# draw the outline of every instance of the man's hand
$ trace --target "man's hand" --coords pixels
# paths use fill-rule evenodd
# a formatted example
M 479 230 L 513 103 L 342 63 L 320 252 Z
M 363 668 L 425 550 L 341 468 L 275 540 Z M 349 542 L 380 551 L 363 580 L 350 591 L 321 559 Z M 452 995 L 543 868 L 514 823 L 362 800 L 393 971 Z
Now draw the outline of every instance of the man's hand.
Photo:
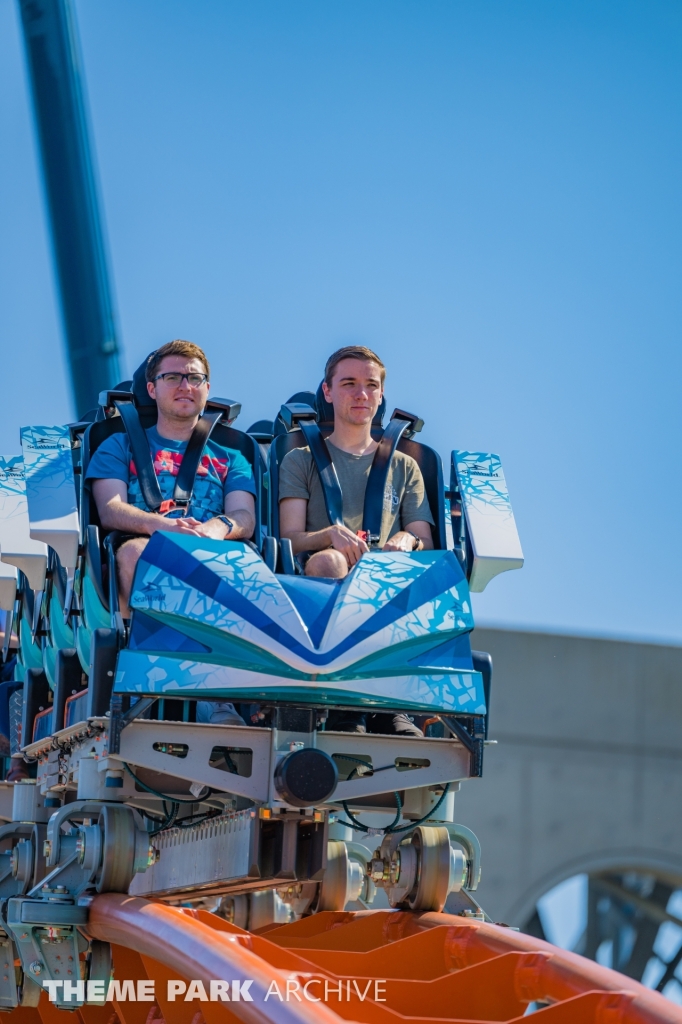
M 340 552 L 345 557 L 348 564 L 351 568 L 357 563 L 364 553 L 369 551 L 368 545 L 348 528 L 345 525 L 328 527 L 327 533 L 331 547 Z
M 280 501 L 280 535 L 291 540 L 294 554 L 304 551 L 317 552 L 332 548 L 344 556 L 349 567 L 353 567 L 369 549 L 366 543 L 344 525 L 327 527 L 317 531 L 306 531 L 307 499 L 287 498 Z
M 225 524 L 221 521 L 217 519 L 211 519 L 206 522 L 200 523 L 196 530 L 197 535 L 206 538 L 221 540 L 230 539 L 229 535 L 226 530 Z
M 186 535 L 202 536 L 201 529 L 205 524 L 198 520 L 192 517 L 176 518 L 159 516 L 160 521 L 156 525 L 156 530 L 170 532 L 174 532 Z
M 400 531 L 393 535 L 383 547 L 382 551 L 401 551 L 410 552 L 415 550 L 415 536 L 419 538 L 422 542 L 421 550 L 433 550 L 433 544 L 431 528 L 430 524 L 424 521 L 414 521 L 407 524 L 410 531 L 404 530 Z M 421 547 L 417 543 L 416 547 Z
M 415 544 L 414 536 L 406 531 L 399 531 L 390 538 L 382 548 L 383 551 L 401 551 L 410 552 L 414 550 Z

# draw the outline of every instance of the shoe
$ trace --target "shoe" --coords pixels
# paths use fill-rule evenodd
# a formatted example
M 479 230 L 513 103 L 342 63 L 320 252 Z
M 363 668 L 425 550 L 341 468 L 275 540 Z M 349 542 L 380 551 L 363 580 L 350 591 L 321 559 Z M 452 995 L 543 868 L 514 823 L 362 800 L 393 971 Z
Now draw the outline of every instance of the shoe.
M 400 735 L 409 736 L 417 738 L 423 738 L 423 733 L 406 714 L 397 714 L 392 717 L 393 725 L 393 730 L 396 735 Z
M 230 725 L 246 725 L 245 721 L 238 713 L 232 703 L 223 701 L 197 701 L 197 723 L 204 723 Z
M 367 725 L 367 731 L 375 734 L 407 736 L 414 738 L 423 738 L 423 733 L 405 713 L 384 713 L 368 716 Z
M 338 731 L 364 734 L 367 732 L 366 721 L 367 713 L 336 710 L 330 712 L 326 724 L 326 729 L 332 731 Z

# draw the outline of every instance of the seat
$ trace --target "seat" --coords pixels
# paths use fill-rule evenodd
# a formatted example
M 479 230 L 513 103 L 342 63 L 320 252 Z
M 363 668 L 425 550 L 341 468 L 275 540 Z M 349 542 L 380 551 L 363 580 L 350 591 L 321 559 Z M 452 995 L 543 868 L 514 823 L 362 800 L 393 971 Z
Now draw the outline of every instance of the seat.
M 90 487 L 84 481 L 90 458 L 108 436 L 125 431 L 123 420 L 117 411 L 114 402 L 132 402 L 139 414 L 141 424 L 145 430 L 157 422 L 157 408 L 146 387 L 146 359 L 135 372 L 133 380 L 100 395 L 100 415 L 88 425 L 82 436 L 80 478 L 80 502 L 81 536 L 84 553 L 82 628 L 77 633 L 78 655 L 84 671 L 90 674 L 88 715 L 104 714 L 109 705 L 113 672 L 119 647 L 124 640 L 120 627 L 115 624 L 118 601 L 114 548 L 106 543 L 107 534 L 102 527 Z M 256 491 L 256 522 L 254 542 L 260 551 L 263 536 L 262 509 L 262 457 L 257 443 L 253 437 L 223 423 L 218 423 L 210 436 L 222 445 L 240 451 L 252 467 Z M 209 400 L 208 411 L 221 411 L 230 424 L 241 410 L 238 403 L 218 398 Z
M 447 550 L 447 539 L 445 529 L 445 493 L 442 464 L 439 454 L 434 449 L 412 438 L 401 437 L 396 449 L 414 458 L 421 470 L 430 507 L 435 525 L 432 529 L 434 549 Z M 269 460 L 269 498 L 270 530 L 279 540 L 279 470 L 285 455 L 296 447 L 306 447 L 306 440 L 300 428 L 287 431 L 281 414 L 275 422 Z M 300 392 L 294 395 L 287 404 L 296 403 L 311 405 L 317 414 L 317 422 L 323 436 L 328 436 L 334 428 L 334 407 L 325 399 L 321 384 L 316 393 Z M 483 675 L 487 707 L 489 703 L 492 680 L 492 658 L 487 652 L 470 652 L 470 638 L 465 642 L 469 651 L 463 651 L 463 656 L 471 658 L 471 665 Z M 384 398 L 372 424 L 372 435 L 375 440 L 381 439 L 386 406 Z M 485 736 L 488 731 L 488 713 L 484 718 Z M 441 724 L 440 734 L 445 735 L 444 728 Z

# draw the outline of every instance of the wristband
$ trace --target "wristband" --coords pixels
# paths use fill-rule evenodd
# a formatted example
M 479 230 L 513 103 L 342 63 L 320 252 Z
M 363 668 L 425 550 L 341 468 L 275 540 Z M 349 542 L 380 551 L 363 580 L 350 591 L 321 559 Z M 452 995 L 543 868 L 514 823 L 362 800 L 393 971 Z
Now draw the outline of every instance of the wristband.
M 423 550 L 424 546 L 423 540 L 411 531 L 407 530 L 406 532 L 412 536 L 415 541 L 415 545 L 412 550 L 416 552 Z
M 224 515 L 220 515 L 215 518 L 226 526 L 227 530 L 227 536 L 229 537 L 234 527 L 234 523 L 229 518 Z

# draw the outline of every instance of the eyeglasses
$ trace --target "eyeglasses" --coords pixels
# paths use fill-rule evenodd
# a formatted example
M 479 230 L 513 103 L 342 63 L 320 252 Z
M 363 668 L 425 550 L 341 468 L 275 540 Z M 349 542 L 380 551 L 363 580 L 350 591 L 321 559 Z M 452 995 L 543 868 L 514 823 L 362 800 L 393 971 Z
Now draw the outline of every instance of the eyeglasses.
M 183 379 L 186 379 L 190 387 L 194 388 L 198 388 L 208 381 L 208 374 L 196 373 L 185 373 L 168 372 L 157 375 L 153 381 L 162 380 L 167 384 L 171 386 L 176 386 L 180 385 Z

